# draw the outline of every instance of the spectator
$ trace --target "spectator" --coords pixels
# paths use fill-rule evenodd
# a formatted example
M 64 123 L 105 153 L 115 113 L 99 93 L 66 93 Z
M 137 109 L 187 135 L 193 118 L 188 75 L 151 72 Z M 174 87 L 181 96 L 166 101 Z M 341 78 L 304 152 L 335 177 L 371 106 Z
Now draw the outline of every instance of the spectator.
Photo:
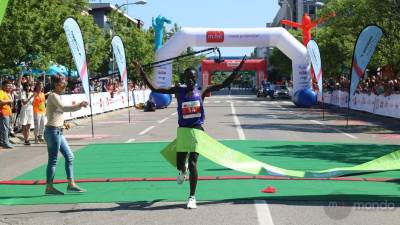
M 74 156 L 63 134 L 64 127 L 69 128 L 68 124 L 64 124 L 64 120 L 63 116 L 64 112 L 71 112 L 79 110 L 83 107 L 87 107 L 87 102 L 80 102 L 79 104 L 71 106 L 64 106 L 60 96 L 65 91 L 66 83 L 65 78 L 60 76 L 55 78 L 54 92 L 50 93 L 48 98 L 46 115 L 48 119 L 45 129 L 44 136 L 47 143 L 48 157 L 48 161 L 46 173 L 47 183 L 45 191 L 45 194 L 50 195 L 63 195 L 64 193 L 56 189 L 53 185 L 53 178 L 54 180 L 58 152 L 62 153 L 65 159 L 65 168 L 68 181 L 67 192 L 81 193 L 87 191 L 77 186 L 74 180 L 73 167 L 72 161 L 73 163 Z
M 34 94 L 35 96 L 33 102 L 34 123 L 35 128 L 34 129 L 35 143 L 45 142 L 44 141 L 43 136 L 44 130 L 44 126 L 46 122 L 46 118 L 45 115 L 46 111 L 45 104 L 45 96 L 46 96 L 51 92 L 47 92 L 45 95 L 43 92 L 43 85 L 41 82 L 37 82 L 34 89 Z
M 30 145 L 29 137 L 31 124 L 33 124 L 33 99 L 34 95 L 32 91 L 31 85 L 29 82 L 25 82 L 23 86 L 22 90 L 20 93 L 20 97 L 22 104 L 21 110 L 20 115 L 21 113 L 21 119 L 22 131 L 24 138 L 24 145 Z
M 10 117 L 12 114 L 11 105 L 13 102 L 11 97 L 10 96 L 11 91 L 12 87 L 12 83 L 10 80 L 6 80 L 2 82 L 2 90 L 0 90 L 0 144 L 5 148 L 13 148 L 13 147 L 9 141 Z
M 13 101 L 12 108 L 12 115 L 10 118 L 10 135 L 11 137 L 15 137 L 15 132 L 19 132 L 21 130 L 20 117 L 20 111 L 22 106 L 20 98 L 20 93 L 22 88 L 21 85 L 21 80 L 25 82 L 26 82 L 26 78 L 24 80 L 22 76 L 19 76 L 19 77 L 16 84 L 12 82 L 12 90 L 10 94 L 10 98 L 11 97 Z
M 52 83 L 51 78 L 52 77 L 48 76 L 47 75 L 44 89 L 44 93 L 46 93 L 50 92 L 52 88 Z

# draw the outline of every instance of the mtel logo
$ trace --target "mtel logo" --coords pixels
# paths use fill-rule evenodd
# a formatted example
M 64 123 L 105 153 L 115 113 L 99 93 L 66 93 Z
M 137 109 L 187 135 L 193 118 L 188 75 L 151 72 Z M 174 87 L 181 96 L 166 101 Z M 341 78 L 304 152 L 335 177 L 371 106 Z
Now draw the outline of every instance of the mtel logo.
M 206 42 L 209 43 L 217 43 L 224 42 L 224 32 L 222 31 L 207 31 L 206 36 Z

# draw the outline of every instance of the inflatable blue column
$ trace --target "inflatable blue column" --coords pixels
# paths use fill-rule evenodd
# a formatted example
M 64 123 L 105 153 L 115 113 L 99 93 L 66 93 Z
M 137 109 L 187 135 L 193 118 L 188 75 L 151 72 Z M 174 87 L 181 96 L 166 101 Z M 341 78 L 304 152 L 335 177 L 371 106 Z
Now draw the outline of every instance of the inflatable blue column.
M 171 21 L 160 15 L 154 20 L 154 17 L 152 20 L 152 25 L 155 31 L 155 37 L 154 41 L 155 47 L 155 51 L 162 47 L 163 39 L 164 23 L 170 24 L 172 22 Z M 158 109 L 162 108 L 166 108 L 171 102 L 172 100 L 172 96 L 168 94 L 164 94 L 153 92 L 151 92 L 150 97 L 155 104 Z
M 171 21 L 160 15 L 159 16 L 158 15 L 154 21 L 154 17 L 152 20 L 152 24 L 153 28 L 155 31 L 155 51 L 157 51 L 162 45 L 163 39 L 164 23 L 170 24 L 171 22 Z

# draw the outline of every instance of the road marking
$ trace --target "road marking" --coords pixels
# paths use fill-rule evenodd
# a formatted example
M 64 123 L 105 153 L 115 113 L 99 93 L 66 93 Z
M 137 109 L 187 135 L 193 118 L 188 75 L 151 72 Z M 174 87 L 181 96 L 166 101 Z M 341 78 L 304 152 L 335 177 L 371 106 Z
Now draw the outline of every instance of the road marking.
M 274 225 L 269 207 L 266 201 L 264 200 L 255 200 L 255 205 L 258 222 L 258 224 L 263 225 Z
M 248 101 L 248 103 L 254 103 L 254 101 Z
M 202 103 L 206 104 L 210 102 L 209 101 L 205 101 Z
M 158 121 L 159 125 L 160 124 L 168 120 L 170 118 L 167 117 L 163 119 Z
M 132 138 L 128 140 L 124 143 L 130 143 L 135 142 L 136 139 L 134 138 Z
M 314 120 L 312 120 L 310 121 L 318 124 L 323 125 L 324 125 L 322 122 Z
M 214 101 L 214 103 L 220 103 L 222 101 Z
M 239 120 L 236 114 L 236 113 L 233 102 L 230 103 L 233 118 L 238 134 L 240 140 L 246 140 L 245 135 L 242 128 Z
M 170 115 L 173 116 L 174 116 L 178 113 L 176 112 L 175 112 Z
M 359 138 L 355 136 L 344 132 L 339 129 L 327 126 L 328 128 L 329 128 L 338 132 L 349 137 L 353 139 L 357 139 Z M 310 120 L 311 122 L 321 125 L 326 126 L 324 123 L 314 120 Z
M 151 126 L 147 128 L 146 129 L 139 133 L 139 135 L 144 135 L 145 134 L 154 128 L 156 126 Z

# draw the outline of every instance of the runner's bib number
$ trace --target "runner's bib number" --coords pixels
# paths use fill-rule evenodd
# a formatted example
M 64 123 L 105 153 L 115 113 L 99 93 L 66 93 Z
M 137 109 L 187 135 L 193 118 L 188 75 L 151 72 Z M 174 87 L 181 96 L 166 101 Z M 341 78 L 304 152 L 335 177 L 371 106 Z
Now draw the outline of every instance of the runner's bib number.
M 194 101 L 183 102 L 182 105 L 182 114 L 184 119 L 197 118 L 201 117 L 201 107 L 199 99 Z

